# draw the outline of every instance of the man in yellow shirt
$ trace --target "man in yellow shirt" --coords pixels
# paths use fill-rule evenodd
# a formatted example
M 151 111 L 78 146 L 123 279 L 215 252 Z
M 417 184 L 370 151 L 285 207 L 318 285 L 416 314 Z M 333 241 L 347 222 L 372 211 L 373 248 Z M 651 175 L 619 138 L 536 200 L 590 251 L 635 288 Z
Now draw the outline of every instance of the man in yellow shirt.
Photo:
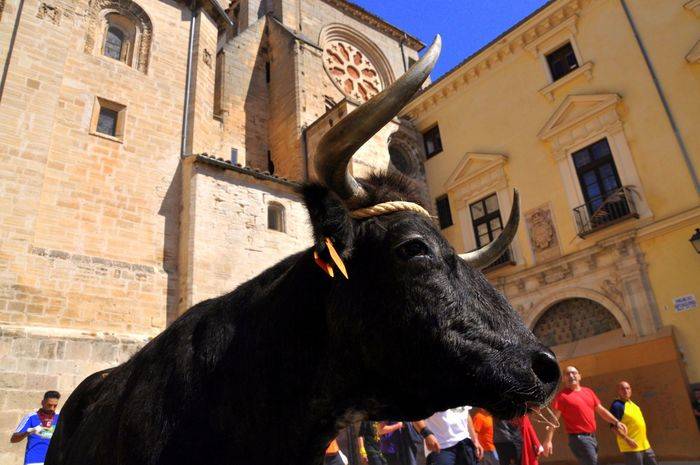
M 614 430 L 617 435 L 617 442 L 619 450 L 623 453 L 626 465 L 657 465 L 655 454 L 647 438 L 645 421 L 641 410 L 636 404 L 631 401 L 632 392 L 631 385 L 626 381 L 621 381 L 618 385 L 618 399 L 613 402 L 611 406 L 610 411 L 615 417 L 627 427 L 627 434 L 625 434 L 618 429 Z

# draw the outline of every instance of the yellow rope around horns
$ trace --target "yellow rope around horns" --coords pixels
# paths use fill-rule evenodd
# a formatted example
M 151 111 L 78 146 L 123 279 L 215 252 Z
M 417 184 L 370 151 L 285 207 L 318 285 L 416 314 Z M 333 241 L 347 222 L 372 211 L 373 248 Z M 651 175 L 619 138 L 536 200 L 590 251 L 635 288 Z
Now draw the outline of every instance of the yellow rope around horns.
M 426 215 L 426 216 L 431 217 L 428 211 L 416 203 L 404 201 L 392 201 L 382 203 L 369 207 L 352 211 L 350 212 L 350 216 L 355 219 L 362 219 L 402 211 L 411 211 Z

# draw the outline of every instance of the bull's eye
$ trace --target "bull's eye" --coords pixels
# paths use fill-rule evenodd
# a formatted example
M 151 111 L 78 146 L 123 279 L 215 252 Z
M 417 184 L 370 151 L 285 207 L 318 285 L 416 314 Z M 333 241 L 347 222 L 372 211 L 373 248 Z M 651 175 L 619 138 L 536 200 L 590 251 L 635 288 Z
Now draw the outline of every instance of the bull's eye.
M 404 260 L 408 260 L 415 257 L 426 256 L 430 256 L 430 250 L 427 244 L 422 240 L 418 238 L 414 238 L 409 240 L 402 243 L 395 248 L 396 252 L 399 257 Z

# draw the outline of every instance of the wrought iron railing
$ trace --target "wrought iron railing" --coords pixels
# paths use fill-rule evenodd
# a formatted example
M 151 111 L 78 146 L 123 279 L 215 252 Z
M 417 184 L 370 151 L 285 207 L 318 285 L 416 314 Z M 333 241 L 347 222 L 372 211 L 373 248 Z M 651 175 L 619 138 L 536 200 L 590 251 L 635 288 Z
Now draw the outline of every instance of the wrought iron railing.
M 573 209 L 579 236 L 583 237 L 605 227 L 610 226 L 626 219 L 639 217 L 633 198 L 634 192 L 629 186 L 624 186 L 604 196 L 593 197 L 589 202 L 577 207 Z

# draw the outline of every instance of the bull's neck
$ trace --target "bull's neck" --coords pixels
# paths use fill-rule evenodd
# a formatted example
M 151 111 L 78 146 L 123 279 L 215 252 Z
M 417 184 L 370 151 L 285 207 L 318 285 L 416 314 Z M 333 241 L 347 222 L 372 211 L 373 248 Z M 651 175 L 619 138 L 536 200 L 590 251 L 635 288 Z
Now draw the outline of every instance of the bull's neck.
M 314 262 L 311 251 L 305 251 L 298 255 L 293 264 L 257 294 L 248 304 L 246 312 L 241 314 L 236 325 L 243 336 L 235 351 L 238 355 L 245 353 L 233 375 L 231 381 L 240 387 L 239 400 L 249 406 L 254 405 L 257 417 L 249 420 L 253 430 L 257 424 L 266 429 L 265 435 L 275 442 L 275 450 L 283 452 L 279 459 L 289 464 L 297 463 L 307 465 L 314 462 L 314 457 L 334 435 L 334 419 L 340 412 L 334 410 L 341 401 L 348 398 L 347 387 L 342 375 L 328 355 L 328 328 L 326 302 L 334 283 Z M 266 460 L 277 460 L 272 451 Z

